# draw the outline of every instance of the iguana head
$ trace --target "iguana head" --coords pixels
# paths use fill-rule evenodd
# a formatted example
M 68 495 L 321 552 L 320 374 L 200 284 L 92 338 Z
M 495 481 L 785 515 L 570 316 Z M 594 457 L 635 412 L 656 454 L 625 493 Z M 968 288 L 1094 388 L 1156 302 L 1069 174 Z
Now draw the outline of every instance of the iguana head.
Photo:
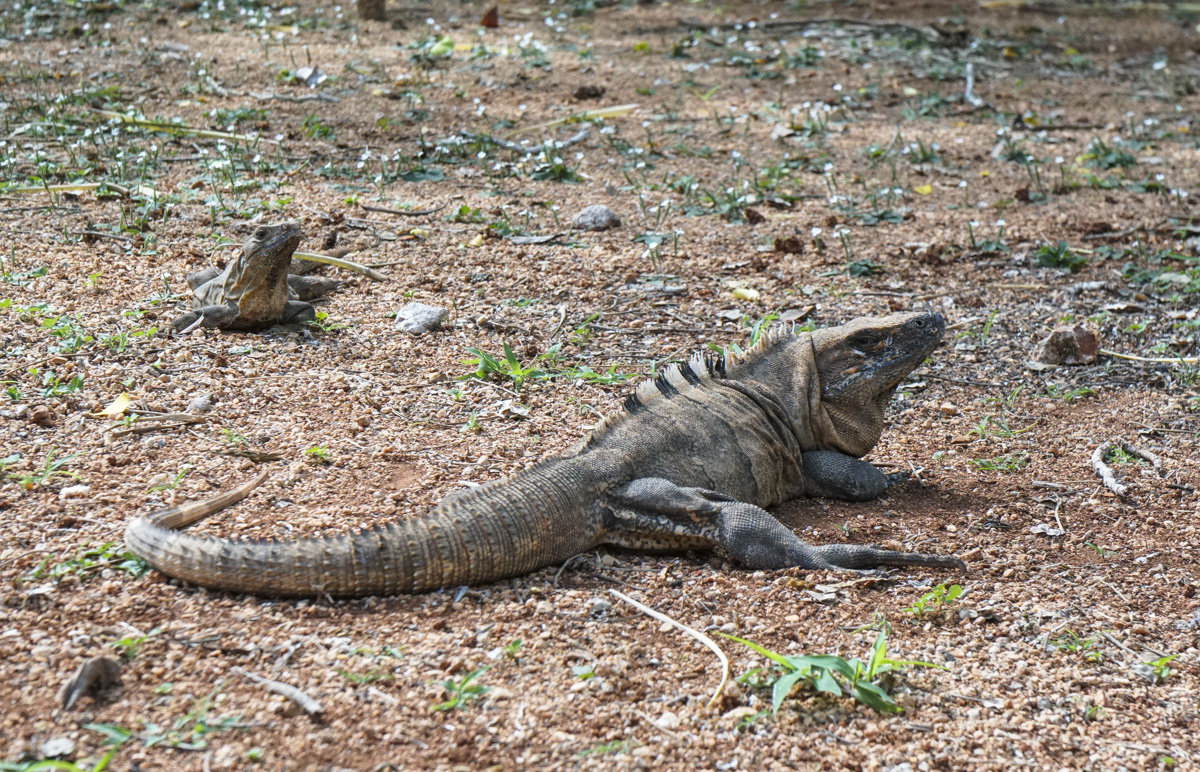
M 819 387 L 819 406 L 812 404 L 817 390 L 810 392 L 810 411 L 813 417 L 818 441 L 823 448 L 842 452 L 857 457 L 864 455 L 876 444 L 882 431 L 884 409 L 897 385 L 927 358 L 940 341 L 945 328 L 944 318 L 938 313 L 901 313 L 882 317 L 862 318 L 840 326 L 812 331 L 811 339 Z
M 298 222 L 285 222 L 271 225 L 258 225 L 243 242 L 242 271 L 257 274 L 262 274 L 287 268 L 290 264 L 292 256 L 304 236 Z

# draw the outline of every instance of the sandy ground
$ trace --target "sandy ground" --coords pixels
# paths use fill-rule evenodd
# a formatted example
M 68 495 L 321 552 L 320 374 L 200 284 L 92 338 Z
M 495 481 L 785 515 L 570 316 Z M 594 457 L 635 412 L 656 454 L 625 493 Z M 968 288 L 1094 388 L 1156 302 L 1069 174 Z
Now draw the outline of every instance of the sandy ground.
M 0 207 L 0 465 L 0 642 L 0 770 L 55 757 L 90 770 L 111 750 L 110 769 L 1090 769 L 1187 769 L 1196 762 L 1200 703 L 1199 534 L 1197 246 L 1199 19 L 1182 10 L 1126 10 L 1054 3 L 519 5 L 501 7 L 497 29 L 479 26 L 483 7 L 451 3 L 389 9 L 388 23 L 362 23 L 325 4 L 12 3 L 0 10 Z M 273 476 L 242 504 L 201 527 L 211 534 L 284 537 L 336 531 L 418 514 L 460 485 L 498 479 L 574 443 L 642 377 L 707 346 L 747 345 L 753 325 L 780 319 L 818 325 L 919 307 L 940 310 L 952 325 L 945 344 L 900 389 L 872 462 L 912 477 L 876 502 L 791 501 L 775 514 L 810 542 L 856 541 L 958 554 L 970 565 L 966 575 L 912 570 L 862 582 L 836 574 L 746 572 L 712 554 L 648 555 L 605 550 L 507 582 L 411 597 L 279 602 L 185 587 L 129 559 L 120 540 L 130 515 L 215 493 L 269 468 Z M 185 299 L 185 273 L 228 260 L 252 221 L 301 220 L 310 252 L 352 247 L 349 259 L 378 267 L 386 282 L 354 275 L 323 304 L 319 329 L 164 336 Z M 798 686 L 772 715 L 769 660 L 716 632 L 738 635 L 776 652 L 864 658 L 883 630 L 889 657 L 926 662 L 880 679 L 904 713 L 890 714 Z M 1103 353 L 1091 364 L 1054 368 L 1031 363 L 1036 343 L 1061 324 L 1094 330 Z M 119 682 L 61 711 L 55 692 L 82 661 L 102 654 L 121 661 Z M 710 708 L 722 669 L 710 650 L 610 594 L 615 589 L 711 637 L 730 659 L 733 681 Z M 500 357 L 507 342 L 520 363 L 554 377 L 467 379 L 476 348 Z M 449 310 L 443 330 L 415 338 L 394 329 L 394 312 L 412 299 Z M 1159 467 L 1119 454 L 1108 461 L 1128 490 L 1118 497 L 1091 471 L 1091 453 L 1108 440 L 1156 455 Z M 588 204 L 608 205 L 624 224 L 604 233 L 570 231 L 571 218 Z M 322 705 L 316 716 L 242 673 L 291 685 Z M 957 583 L 963 595 L 943 605 L 922 596 Z M 125 122 L 109 113 L 180 124 L 187 129 Z

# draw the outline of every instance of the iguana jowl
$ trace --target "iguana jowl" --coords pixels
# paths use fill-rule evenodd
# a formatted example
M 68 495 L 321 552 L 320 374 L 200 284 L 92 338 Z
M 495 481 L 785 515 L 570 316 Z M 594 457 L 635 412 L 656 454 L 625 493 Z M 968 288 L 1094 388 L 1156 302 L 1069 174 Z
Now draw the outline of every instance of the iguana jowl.
M 240 541 L 172 531 L 235 501 L 244 491 L 135 518 L 126 529 L 127 546 L 160 571 L 207 587 L 277 596 L 355 596 L 412 592 L 491 581 L 555 564 L 602 544 L 659 550 L 721 547 L 734 561 L 749 568 L 862 568 L 903 565 L 963 568 L 957 558 L 882 550 L 859 545 L 809 546 L 762 508 L 803 495 L 867 501 L 883 493 L 887 481 L 877 468 L 859 459 L 875 445 L 882 431 L 885 406 L 898 383 L 931 353 L 945 329 L 941 315 L 912 313 L 857 320 L 845 325 L 796 335 L 775 331 L 742 356 L 696 357 L 635 390 L 622 413 L 601 422 L 583 444 L 561 456 L 549 458 L 516 475 L 448 497 L 427 515 L 345 535 L 285 540 Z
M 172 321 L 173 330 L 180 332 L 199 326 L 235 330 L 256 330 L 279 324 L 298 324 L 315 320 L 316 313 L 309 301 L 337 286 L 338 282 L 320 277 L 289 275 L 288 270 L 303 234 L 298 222 L 258 226 L 244 242 L 241 255 L 227 265 L 223 271 L 211 267 L 188 275 L 188 283 L 194 292 L 193 308 Z

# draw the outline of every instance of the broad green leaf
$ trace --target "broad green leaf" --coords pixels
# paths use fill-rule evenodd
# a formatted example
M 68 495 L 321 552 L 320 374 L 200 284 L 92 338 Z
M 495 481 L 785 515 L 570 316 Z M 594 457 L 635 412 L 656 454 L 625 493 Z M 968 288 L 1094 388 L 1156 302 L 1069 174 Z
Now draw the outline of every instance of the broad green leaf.
M 855 678 L 855 666 L 843 658 L 831 655 L 802 655 L 789 658 L 795 667 L 814 668 L 820 668 L 834 671 L 848 679 Z
M 881 687 L 868 681 L 861 681 L 853 686 L 853 692 L 856 699 L 881 713 L 902 713 L 903 711 Z
M 827 669 L 822 668 L 817 670 L 817 675 L 813 683 L 814 687 L 820 692 L 827 693 L 839 697 L 843 694 L 842 690 L 832 671 Z
M 772 691 L 772 712 L 776 714 L 783 701 L 790 693 L 796 682 L 806 677 L 801 671 L 794 671 L 781 676 L 775 681 Z

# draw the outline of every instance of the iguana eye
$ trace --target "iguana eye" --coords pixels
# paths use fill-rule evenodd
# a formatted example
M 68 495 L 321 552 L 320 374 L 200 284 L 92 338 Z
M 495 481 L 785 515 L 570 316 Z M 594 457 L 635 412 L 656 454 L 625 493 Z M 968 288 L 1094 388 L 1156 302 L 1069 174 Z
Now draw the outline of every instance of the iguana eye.
M 869 349 L 875 346 L 879 343 L 879 336 L 872 332 L 863 331 L 855 334 L 850 340 L 851 347 L 855 349 Z
M 263 240 L 267 238 L 268 234 L 268 229 L 264 227 L 261 227 L 255 230 L 254 236 L 255 240 Z

